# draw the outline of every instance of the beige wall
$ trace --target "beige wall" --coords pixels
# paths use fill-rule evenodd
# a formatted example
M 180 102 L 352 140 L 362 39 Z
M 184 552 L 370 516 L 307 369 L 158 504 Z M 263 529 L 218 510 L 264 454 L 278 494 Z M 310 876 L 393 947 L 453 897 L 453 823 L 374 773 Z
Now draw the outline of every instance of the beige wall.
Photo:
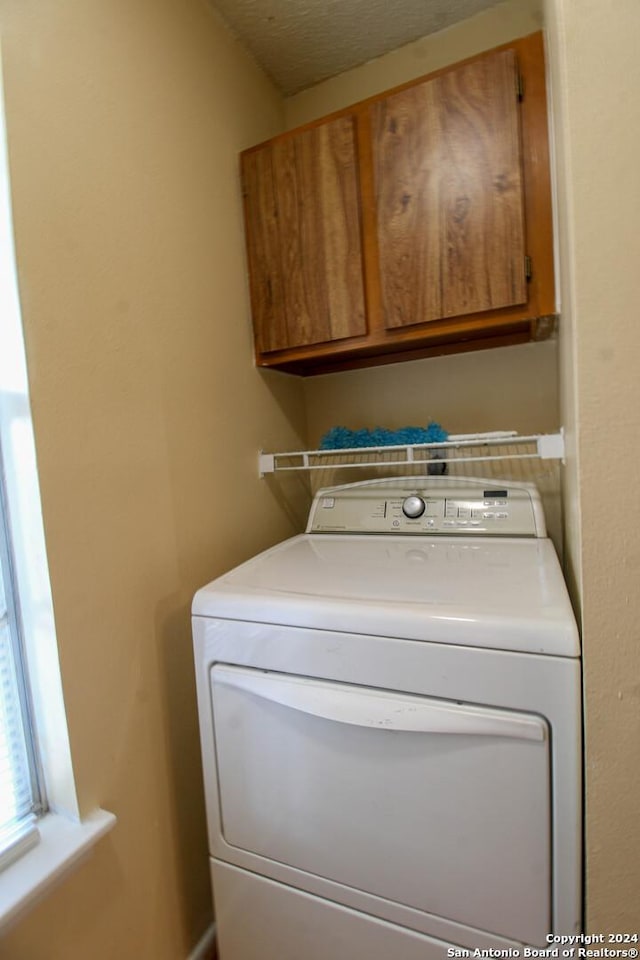
M 0 945 L 0 954 L 12 960 L 178 960 L 185 958 L 211 918 L 189 619 L 190 600 L 197 585 L 295 529 L 269 487 L 257 479 L 258 446 L 299 448 L 305 431 L 301 383 L 281 374 L 258 374 L 253 367 L 237 167 L 237 151 L 280 130 L 282 101 L 200 0 L 19 0 L 0 0 L 0 18 L 18 262 L 49 558 L 72 750 L 82 808 L 100 804 L 118 814 L 118 825 L 93 854 L 8 933 Z
M 553 341 L 420 360 L 316 377 L 305 382 L 309 439 L 313 447 L 330 426 L 343 425 L 356 429 L 381 425 L 394 429 L 408 425 L 423 425 L 433 418 L 453 433 L 511 429 L 515 420 L 520 433 L 547 432 L 557 429 L 557 404 L 556 345 Z
M 637 822 L 640 791 L 640 623 L 638 592 L 640 524 L 632 490 L 640 469 L 640 454 L 632 440 L 640 431 L 640 342 L 638 332 L 638 259 L 640 255 L 640 184 L 637 159 L 640 148 L 640 102 L 631 92 L 640 89 L 640 62 L 637 55 L 637 39 L 640 34 L 640 8 L 635 0 L 620 0 L 614 6 L 571 0 L 548 0 L 548 25 L 557 119 L 560 229 L 563 279 L 563 314 L 570 317 L 567 342 L 562 345 L 563 408 L 573 436 L 567 494 L 573 564 L 581 588 L 586 715 L 587 796 L 586 815 L 587 861 L 587 920 L 590 931 L 637 931 L 640 925 L 640 829 Z
M 565 75 L 567 48 L 561 5 L 554 0 L 545 0 L 545 43 L 550 104 L 552 177 L 554 185 L 554 225 L 556 244 L 556 281 L 558 304 L 561 314 L 559 344 L 560 392 L 560 418 L 564 428 L 567 454 L 563 478 L 563 500 L 565 552 L 564 561 L 565 573 L 576 611 L 580 613 L 582 592 L 581 573 L 581 532 L 579 468 L 579 456 L 577 438 L 576 320 L 575 313 L 574 271 L 572 262 L 574 226 L 571 189 L 571 147 L 568 135 L 568 108 Z

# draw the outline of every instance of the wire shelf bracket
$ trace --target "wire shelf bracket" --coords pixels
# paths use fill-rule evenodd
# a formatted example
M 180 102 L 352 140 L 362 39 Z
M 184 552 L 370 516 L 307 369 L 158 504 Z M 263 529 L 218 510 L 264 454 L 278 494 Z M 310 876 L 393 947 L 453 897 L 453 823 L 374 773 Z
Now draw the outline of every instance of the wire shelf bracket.
M 546 434 L 520 435 L 514 431 L 497 431 L 486 433 L 452 435 L 445 442 L 408 445 L 397 445 L 272 453 L 260 451 L 258 467 L 261 478 L 274 473 L 311 470 L 379 467 L 392 468 L 405 465 L 429 464 L 436 460 L 440 463 L 462 463 L 520 459 L 565 460 L 564 431 L 562 427 L 558 433 Z M 526 444 L 532 445 L 532 452 L 498 452 L 502 449 Z M 380 459 L 382 455 L 396 454 L 393 460 Z M 330 462 L 340 456 L 341 462 Z M 456 452 L 454 457 L 446 455 L 450 452 Z

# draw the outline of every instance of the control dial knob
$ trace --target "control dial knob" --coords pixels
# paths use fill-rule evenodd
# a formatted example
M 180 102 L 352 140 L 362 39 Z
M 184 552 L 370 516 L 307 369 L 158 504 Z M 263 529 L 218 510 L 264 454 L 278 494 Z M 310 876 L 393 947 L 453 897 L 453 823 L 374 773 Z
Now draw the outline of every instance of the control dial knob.
M 405 516 L 412 519 L 416 519 L 423 515 L 425 511 L 425 502 L 421 497 L 414 495 L 406 498 L 402 505 L 402 510 Z

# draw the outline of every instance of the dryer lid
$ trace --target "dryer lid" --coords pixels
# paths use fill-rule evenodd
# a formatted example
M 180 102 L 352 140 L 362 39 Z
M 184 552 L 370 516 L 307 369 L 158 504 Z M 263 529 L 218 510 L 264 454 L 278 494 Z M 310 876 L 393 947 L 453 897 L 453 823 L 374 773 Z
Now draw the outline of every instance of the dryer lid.
M 560 656 L 579 656 L 578 633 L 562 575 L 552 543 L 546 539 L 488 538 L 465 540 L 443 537 L 412 539 L 402 536 L 343 535 L 336 537 L 305 534 L 273 547 L 200 590 L 194 598 L 193 615 L 240 620 Z

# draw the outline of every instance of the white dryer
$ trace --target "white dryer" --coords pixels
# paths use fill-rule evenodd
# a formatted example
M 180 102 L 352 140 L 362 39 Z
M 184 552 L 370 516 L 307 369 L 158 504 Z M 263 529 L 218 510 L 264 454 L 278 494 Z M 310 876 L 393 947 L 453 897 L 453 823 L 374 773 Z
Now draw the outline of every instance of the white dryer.
M 531 485 L 438 477 L 369 481 L 321 491 L 314 500 L 306 533 L 268 550 L 200 590 L 193 602 L 193 626 L 212 877 L 221 960 L 438 960 L 454 949 L 522 951 L 523 945 L 546 947 L 548 934 L 576 933 L 581 923 L 581 740 L 579 641 L 569 599 L 535 488 Z

